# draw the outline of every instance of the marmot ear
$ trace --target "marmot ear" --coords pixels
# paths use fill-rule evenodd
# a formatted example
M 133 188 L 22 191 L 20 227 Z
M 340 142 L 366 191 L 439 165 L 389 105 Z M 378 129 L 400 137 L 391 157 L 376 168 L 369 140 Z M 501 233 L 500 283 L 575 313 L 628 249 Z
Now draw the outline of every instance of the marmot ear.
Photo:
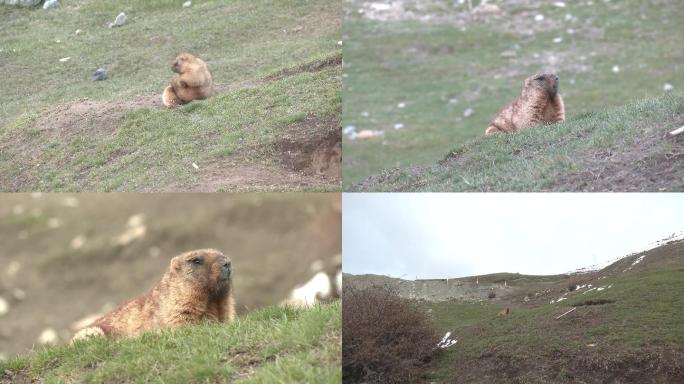
M 180 260 L 176 257 L 174 257 L 171 261 L 171 269 L 174 271 L 180 271 L 182 267 L 181 264 Z

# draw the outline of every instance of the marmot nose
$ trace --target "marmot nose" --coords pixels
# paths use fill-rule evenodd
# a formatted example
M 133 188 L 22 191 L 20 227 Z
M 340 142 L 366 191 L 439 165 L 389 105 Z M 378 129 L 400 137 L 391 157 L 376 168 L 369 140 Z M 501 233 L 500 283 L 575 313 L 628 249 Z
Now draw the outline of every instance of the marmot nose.
M 558 81 L 559 79 L 560 78 L 556 75 L 554 75 L 555 80 Z

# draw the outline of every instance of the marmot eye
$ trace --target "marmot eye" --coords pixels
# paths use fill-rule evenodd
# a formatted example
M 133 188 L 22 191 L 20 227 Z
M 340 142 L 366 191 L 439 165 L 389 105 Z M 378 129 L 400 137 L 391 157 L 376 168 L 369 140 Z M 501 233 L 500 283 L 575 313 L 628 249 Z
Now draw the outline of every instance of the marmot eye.
M 202 261 L 201 260 L 200 258 L 193 258 L 192 260 L 191 258 L 191 263 L 195 264 L 196 265 L 200 265 Z
M 539 81 L 544 80 L 544 76 L 538 76 L 534 79 Z

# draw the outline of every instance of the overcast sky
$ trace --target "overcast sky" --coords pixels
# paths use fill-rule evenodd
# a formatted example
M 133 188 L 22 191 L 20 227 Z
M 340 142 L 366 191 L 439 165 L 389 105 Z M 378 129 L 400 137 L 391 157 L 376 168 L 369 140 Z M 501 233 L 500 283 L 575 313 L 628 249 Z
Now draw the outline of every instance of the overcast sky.
M 389 193 L 345 193 L 343 197 L 343 271 L 352 274 L 374 273 L 407 279 L 459 277 L 499 272 L 517 272 L 527 274 L 557 274 L 605 262 L 641 249 L 675 232 L 681 233 L 684 229 L 684 194 L 599 194 L 593 193 L 485 194 Z

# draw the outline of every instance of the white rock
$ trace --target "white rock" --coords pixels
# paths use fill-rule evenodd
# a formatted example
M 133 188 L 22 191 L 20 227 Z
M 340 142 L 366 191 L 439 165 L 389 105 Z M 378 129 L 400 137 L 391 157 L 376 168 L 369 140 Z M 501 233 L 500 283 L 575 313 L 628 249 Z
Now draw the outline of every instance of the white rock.
M 128 217 L 126 225 L 129 227 L 137 227 L 141 225 L 143 225 L 145 216 L 143 215 L 145 214 L 135 214 Z
M 670 132 L 669 131 L 669 135 L 673 136 L 678 135 L 684 133 L 684 126 L 681 127 L 676 129 Z
M 560 43 L 564 40 L 563 39 L 562 37 L 557 37 L 553 39 L 553 42 L 556 43 Z
M 467 118 L 474 114 L 474 110 L 472 108 L 468 108 L 463 112 L 463 116 Z
M 619 73 L 620 71 L 620 69 L 618 65 L 614 65 L 612 68 L 612 72 L 615 73 Z
M 664 83 L 663 90 L 664 92 L 668 92 L 672 91 L 674 87 L 673 86 L 672 84 L 666 83 L 665 85 Z
M 365 117 L 369 117 L 369 112 L 365 111 L 363 111 L 362 113 L 361 111 L 361 116 Z
M 543 21 L 544 19 L 544 15 L 542 14 L 538 14 L 534 17 L 535 21 Z
M 565 14 L 564 19 L 565 21 L 569 21 L 573 19 L 573 15 L 568 13 L 569 14 Z
M 77 29 L 75 32 L 76 35 L 79 35 L 83 33 L 84 32 L 80 29 Z
M 71 57 L 67 57 L 59 59 L 60 62 L 65 62 L 71 59 Z
M 21 264 L 17 261 L 14 261 L 10 262 L 6 270 L 6 274 L 9 276 L 13 276 L 17 274 L 21 267 Z
M 401 102 L 397 104 L 397 108 L 398 108 L 402 109 L 406 107 L 406 104 L 403 102 Z
M 199 166 L 195 163 L 193 161 L 192 165 L 194 169 L 198 170 L 199 168 Z
M 344 127 L 342 133 L 347 136 L 350 135 L 356 131 L 356 127 L 353 125 L 348 125 Z
M 118 14 L 114 22 L 109 24 L 109 26 L 110 28 L 124 25 L 127 21 L 127 17 L 124 12 L 120 12 L 122 13 Z
M 72 239 L 70 243 L 70 247 L 73 249 L 78 249 L 82 248 L 86 241 L 86 237 L 83 235 L 79 235 Z
M 59 6 L 59 1 L 57 0 L 46 0 L 43 6 L 43 10 L 44 8 L 45 10 L 55 8 Z
M 42 331 L 38 339 L 38 343 L 45 345 L 52 345 L 56 344 L 58 340 L 58 336 L 56 331 L 52 328 L 46 328 L 46 329 Z
M 403 123 L 395 123 L 393 127 L 395 130 L 402 129 L 405 127 Z
M 2 297 L 0 297 L 0 317 L 6 315 L 9 311 L 10 308 L 8 303 L 7 300 Z
M 192 1 L 188 0 L 190 1 L 185 1 L 182 5 L 183 8 L 187 8 L 192 6 Z
M 341 40 L 337 42 L 338 47 L 339 46 L 342 46 L 343 45 L 343 41 Z
M 557 1 L 553 3 L 554 6 L 560 8 L 565 8 L 566 6 L 567 5 L 563 2 L 561 1 Z

